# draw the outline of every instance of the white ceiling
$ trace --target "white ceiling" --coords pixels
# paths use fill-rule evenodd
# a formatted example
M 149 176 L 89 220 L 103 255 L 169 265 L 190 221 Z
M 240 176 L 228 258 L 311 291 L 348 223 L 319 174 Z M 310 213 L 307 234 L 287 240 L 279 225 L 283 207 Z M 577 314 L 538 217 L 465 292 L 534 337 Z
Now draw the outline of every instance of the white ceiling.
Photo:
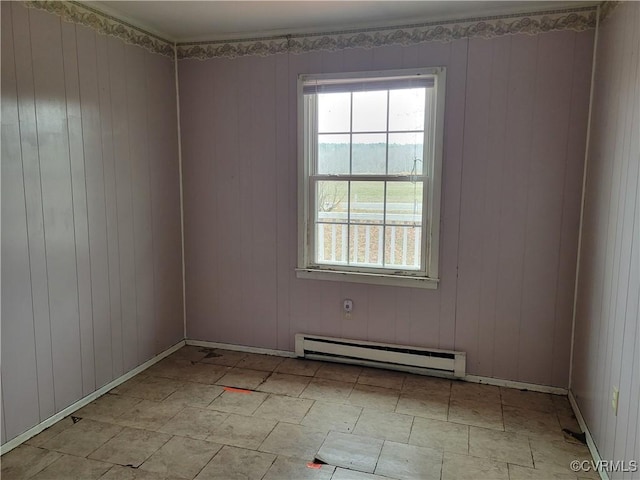
M 437 1 L 424 0 L 404 1 L 347 1 L 341 0 L 325 1 L 309 0 L 287 1 L 270 1 L 266 0 L 250 1 L 239 0 L 231 1 L 193 1 L 157 0 L 153 1 L 92 1 L 87 3 L 91 6 L 170 40 L 180 42 L 245 38 L 259 36 L 335 31 L 348 28 L 360 28 L 399 25 L 440 20 L 525 12 L 591 5 L 598 2 L 556 1 Z

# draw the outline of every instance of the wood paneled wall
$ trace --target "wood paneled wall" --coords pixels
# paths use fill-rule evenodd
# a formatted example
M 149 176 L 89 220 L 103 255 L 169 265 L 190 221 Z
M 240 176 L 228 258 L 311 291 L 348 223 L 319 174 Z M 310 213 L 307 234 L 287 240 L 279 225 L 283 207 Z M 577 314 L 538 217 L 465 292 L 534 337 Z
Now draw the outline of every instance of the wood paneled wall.
M 2 443 L 10 439 L 152 357 L 183 338 L 183 316 L 179 176 L 174 61 L 73 24 L 43 11 L 26 9 L 21 3 L 2 1 Z
M 640 291 L 640 66 L 640 3 L 624 2 L 600 26 L 598 41 L 586 190 L 576 317 L 572 389 L 602 458 L 608 460 L 640 460 L 640 329 L 638 322 Z M 619 387 L 619 403 L 617 417 L 611 406 L 613 387 Z M 611 478 L 637 478 L 638 473 L 610 473 Z
M 548 385 L 567 387 L 580 200 L 594 32 L 562 31 L 533 36 L 521 35 L 440 43 L 232 59 L 186 60 L 179 62 L 185 205 L 185 231 L 188 338 L 287 350 L 293 350 L 293 334 L 300 332 L 467 351 L 469 373 Z M 440 266 L 441 282 L 437 291 L 297 279 L 294 272 L 297 248 L 296 78 L 299 73 L 354 71 L 446 65 L 447 79 Z M 354 299 L 353 318 L 344 321 L 341 312 L 342 298 Z

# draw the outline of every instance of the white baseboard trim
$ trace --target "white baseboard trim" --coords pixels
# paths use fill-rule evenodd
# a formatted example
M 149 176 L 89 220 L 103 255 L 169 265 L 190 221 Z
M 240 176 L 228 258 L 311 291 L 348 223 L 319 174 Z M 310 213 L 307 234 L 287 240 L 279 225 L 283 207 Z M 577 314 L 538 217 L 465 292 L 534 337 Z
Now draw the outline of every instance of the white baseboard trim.
M 187 339 L 186 341 L 186 345 L 210 348 L 218 348 L 249 353 L 263 354 L 266 355 L 279 356 L 292 358 L 296 356 L 295 352 L 247 346 L 215 342 Z
M 496 378 L 472 375 L 466 375 L 462 380 L 469 382 L 492 385 L 531 391 L 566 396 L 569 391 L 565 388 L 529 383 Z
M 568 393 L 568 398 L 577 420 L 581 429 L 585 434 L 587 445 L 592 456 L 595 464 L 599 465 L 602 460 L 585 421 L 582 415 L 576 400 L 572 391 L 570 389 Z M 608 474 L 603 468 L 598 472 L 602 480 L 609 480 Z
M 165 358 L 184 346 L 186 341 L 182 340 L 171 347 L 135 368 L 65 408 L 59 412 L 48 418 L 21 434 L 0 446 L 0 456 L 15 448 L 39 433 L 93 401 L 99 397 Z

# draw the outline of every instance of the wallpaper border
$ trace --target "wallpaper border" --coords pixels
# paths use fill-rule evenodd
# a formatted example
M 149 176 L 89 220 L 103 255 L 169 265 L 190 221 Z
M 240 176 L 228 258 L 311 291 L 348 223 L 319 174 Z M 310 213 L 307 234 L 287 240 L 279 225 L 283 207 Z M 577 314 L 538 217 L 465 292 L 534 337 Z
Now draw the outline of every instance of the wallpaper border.
M 22 0 L 26 7 L 44 10 L 57 15 L 67 21 L 86 26 L 104 34 L 119 38 L 125 42 L 171 58 L 186 59 L 233 58 L 245 56 L 266 56 L 285 53 L 299 54 L 316 51 L 333 51 L 351 48 L 371 48 L 394 45 L 411 45 L 433 41 L 447 42 L 467 38 L 488 38 L 516 34 L 526 34 L 533 35 L 546 32 L 565 30 L 582 31 L 596 27 L 598 12 L 598 5 L 557 10 L 548 10 L 530 13 L 467 18 L 420 23 L 393 27 L 358 29 L 302 34 L 211 41 L 174 43 L 78 1 L 32 0 Z M 600 20 L 604 19 L 619 5 L 620 1 L 604 1 L 600 8 Z
M 535 34 L 552 31 L 567 30 L 582 31 L 596 27 L 598 6 L 591 6 L 568 9 L 543 11 L 531 13 L 472 18 L 432 22 L 385 28 L 360 29 L 297 35 L 288 35 L 232 40 L 176 43 L 178 59 L 198 59 L 203 60 L 216 57 L 233 58 L 252 55 L 263 56 L 285 53 L 297 54 L 315 51 L 332 51 L 350 48 L 370 48 L 392 45 L 410 45 L 432 41 L 448 42 L 459 39 L 478 37 L 489 38 L 513 34 Z
M 86 26 L 100 33 L 119 38 L 126 43 L 142 47 L 151 52 L 159 54 L 173 59 L 175 55 L 175 48 L 174 43 L 100 11 L 80 2 L 74 1 L 30 0 L 26 0 L 22 2 L 28 8 L 43 10 L 59 16 L 66 21 Z

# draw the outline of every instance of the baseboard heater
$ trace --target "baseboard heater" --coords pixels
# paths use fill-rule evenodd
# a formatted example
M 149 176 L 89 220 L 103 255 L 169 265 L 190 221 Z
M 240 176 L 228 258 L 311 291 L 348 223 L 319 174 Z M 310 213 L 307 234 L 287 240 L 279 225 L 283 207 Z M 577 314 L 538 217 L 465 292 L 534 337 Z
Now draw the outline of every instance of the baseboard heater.
M 466 371 L 466 353 L 454 351 L 388 344 L 356 340 L 318 336 L 305 334 L 295 334 L 295 351 L 297 356 L 311 359 L 347 363 L 427 374 L 432 374 L 443 376 L 465 377 Z

